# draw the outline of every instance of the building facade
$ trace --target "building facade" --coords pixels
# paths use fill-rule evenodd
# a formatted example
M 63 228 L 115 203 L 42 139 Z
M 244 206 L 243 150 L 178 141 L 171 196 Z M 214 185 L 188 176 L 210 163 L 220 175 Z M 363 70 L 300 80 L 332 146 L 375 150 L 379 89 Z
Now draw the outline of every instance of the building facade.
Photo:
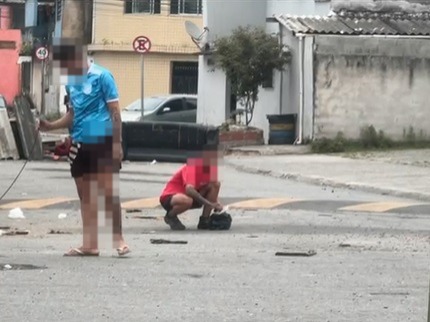
M 221 0 L 217 1 L 205 0 L 203 8 L 203 24 L 208 27 L 209 31 L 206 39 L 209 44 L 213 43 L 217 38 L 230 35 L 233 29 L 247 25 L 264 27 L 268 33 L 278 34 L 282 31 L 277 22 L 271 22 L 269 18 L 282 13 L 296 15 L 328 15 L 331 9 L 331 1 L 304 0 L 300 1 L 286 0 L 261 0 L 257 2 L 252 0 L 236 1 Z M 219 125 L 226 120 L 238 105 L 232 97 L 229 82 L 222 71 L 214 68 L 211 55 L 201 55 L 199 63 L 199 85 L 197 122 L 206 124 Z M 285 88 L 291 88 L 291 91 L 299 90 L 299 84 L 298 80 L 299 70 L 295 61 L 299 59 L 299 45 L 285 44 L 290 46 L 293 56 L 293 62 L 284 72 L 274 72 L 272 84 L 264 88 L 260 88 L 259 97 L 255 107 L 253 120 L 250 125 L 263 129 L 266 143 L 268 139 L 269 125 L 267 118 L 267 114 L 280 114 L 299 113 L 299 101 L 291 98 Z
M 95 61 L 111 70 L 118 84 L 121 100 L 121 105 L 124 107 L 141 97 L 141 55 L 133 50 L 133 42 L 136 37 L 144 36 L 150 39 L 151 43 L 150 51 L 144 54 L 144 96 L 180 93 L 197 94 L 198 86 L 198 59 L 197 48 L 185 30 L 185 21 L 191 21 L 202 29 L 202 0 L 129 0 L 125 1 L 111 0 L 94 0 L 92 28 L 92 39 L 89 48 Z

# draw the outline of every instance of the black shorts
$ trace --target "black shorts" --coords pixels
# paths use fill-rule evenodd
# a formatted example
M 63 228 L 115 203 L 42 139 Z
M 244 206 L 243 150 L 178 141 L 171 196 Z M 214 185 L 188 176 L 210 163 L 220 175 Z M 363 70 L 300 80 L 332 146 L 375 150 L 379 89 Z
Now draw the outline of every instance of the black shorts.
M 171 200 L 174 195 L 167 195 L 169 196 L 160 197 L 160 203 L 163 208 L 168 212 L 172 209 Z M 193 201 L 193 205 L 192 203 L 191 209 L 198 209 L 202 207 L 203 205 L 198 202 L 194 200 Z
M 115 162 L 113 159 L 113 141 L 112 137 L 105 137 L 101 142 L 89 144 L 89 143 L 72 142 L 69 152 L 69 160 L 71 167 L 71 174 L 73 178 L 78 178 L 86 174 L 110 172 L 114 173 L 119 171 L 121 168 L 121 162 Z

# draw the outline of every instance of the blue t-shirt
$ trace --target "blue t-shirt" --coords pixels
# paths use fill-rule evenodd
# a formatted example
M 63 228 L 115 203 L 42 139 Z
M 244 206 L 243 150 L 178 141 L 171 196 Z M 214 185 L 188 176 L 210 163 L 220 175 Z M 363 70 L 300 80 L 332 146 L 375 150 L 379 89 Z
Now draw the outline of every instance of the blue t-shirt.
M 74 141 L 85 143 L 98 143 L 105 137 L 113 135 L 113 129 L 110 111 L 107 103 L 117 101 L 119 97 L 116 83 L 111 73 L 107 70 L 95 64 L 91 64 L 86 76 L 82 77 L 80 81 L 76 81 L 72 84 L 67 85 L 66 88 L 74 114 L 71 136 Z

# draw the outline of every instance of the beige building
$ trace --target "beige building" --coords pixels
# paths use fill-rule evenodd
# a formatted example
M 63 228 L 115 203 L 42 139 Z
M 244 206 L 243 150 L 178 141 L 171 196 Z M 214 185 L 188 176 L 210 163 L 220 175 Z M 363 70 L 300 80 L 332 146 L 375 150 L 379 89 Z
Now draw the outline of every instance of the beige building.
M 189 20 L 202 29 L 202 0 L 94 0 L 93 17 L 93 38 L 89 50 L 93 52 L 95 62 L 111 70 L 118 84 L 121 100 L 121 105 L 124 107 L 140 97 L 141 93 L 141 55 L 133 51 L 133 40 L 139 36 L 147 36 L 151 41 L 151 48 L 149 53 L 144 54 L 144 96 L 174 93 L 182 93 L 197 94 L 198 72 L 198 49 L 186 32 L 185 27 L 185 21 Z

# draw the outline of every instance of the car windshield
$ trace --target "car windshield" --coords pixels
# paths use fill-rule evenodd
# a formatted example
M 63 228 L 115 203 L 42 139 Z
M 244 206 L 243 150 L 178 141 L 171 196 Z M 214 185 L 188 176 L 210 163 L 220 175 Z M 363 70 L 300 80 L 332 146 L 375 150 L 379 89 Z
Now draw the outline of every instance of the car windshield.
M 156 97 L 151 97 L 149 98 L 145 98 L 144 101 L 144 110 L 147 111 L 152 111 L 164 101 L 164 98 Z M 123 110 L 127 111 L 140 111 L 141 109 L 141 99 L 138 99 L 129 105 Z

